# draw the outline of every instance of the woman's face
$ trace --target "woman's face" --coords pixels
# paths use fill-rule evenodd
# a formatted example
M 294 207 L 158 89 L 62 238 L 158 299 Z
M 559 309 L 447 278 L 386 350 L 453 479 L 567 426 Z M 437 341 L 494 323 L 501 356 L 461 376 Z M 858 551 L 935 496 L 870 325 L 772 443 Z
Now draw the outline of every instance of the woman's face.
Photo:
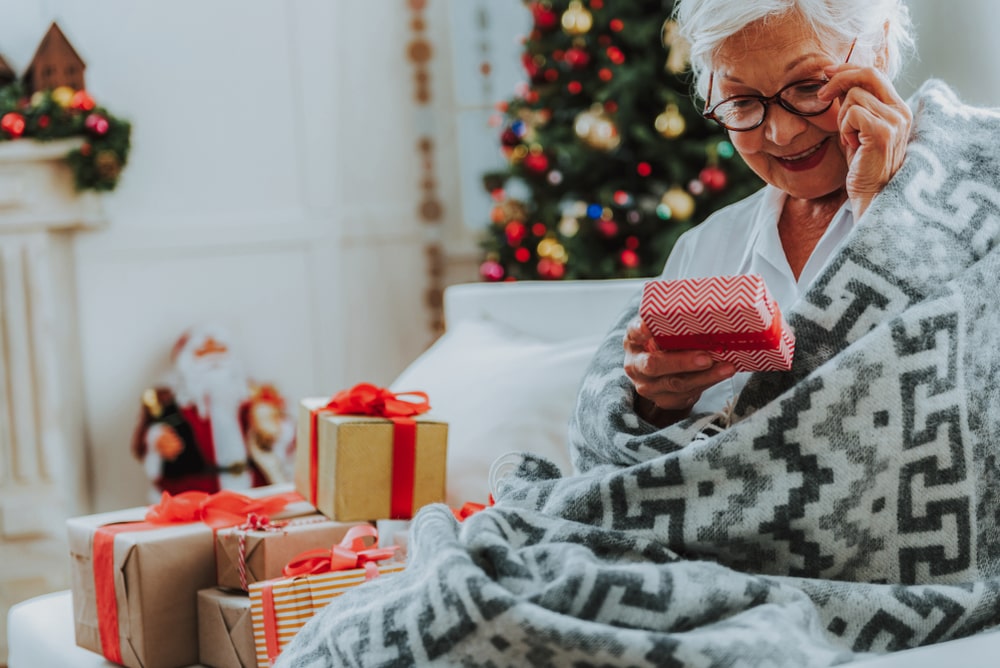
M 817 116 L 806 117 L 793 114 L 775 102 L 769 103 L 763 124 L 753 130 L 729 133 L 731 142 L 754 172 L 767 182 L 795 198 L 812 199 L 823 197 L 845 187 L 848 168 L 837 125 L 839 102 L 835 101 L 829 110 Z M 791 15 L 763 24 L 752 24 L 726 41 L 718 52 L 715 64 L 714 88 L 711 92 L 711 105 L 735 95 L 773 95 L 790 83 L 806 79 L 825 79 L 823 68 L 837 63 L 826 54 L 833 49 L 823 47 L 812 32 L 798 16 Z M 845 57 L 850 45 L 844 45 Z

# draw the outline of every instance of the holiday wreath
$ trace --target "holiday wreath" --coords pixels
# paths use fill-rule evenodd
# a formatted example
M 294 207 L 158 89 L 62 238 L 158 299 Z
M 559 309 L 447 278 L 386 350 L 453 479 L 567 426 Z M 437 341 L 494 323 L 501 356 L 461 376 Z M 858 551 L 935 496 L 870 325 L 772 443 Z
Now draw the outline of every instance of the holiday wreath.
M 83 142 L 67 154 L 66 159 L 73 171 L 77 190 L 111 191 L 116 185 L 122 169 L 126 163 L 130 147 L 131 123 L 113 115 L 97 103 L 87 91 L 64 86 L 38 91 L 28 96 L 20 83 L 15 82 L 0 88 L 0 142 L 22 138 L 29 138 L 41 141 L 81 137 Z

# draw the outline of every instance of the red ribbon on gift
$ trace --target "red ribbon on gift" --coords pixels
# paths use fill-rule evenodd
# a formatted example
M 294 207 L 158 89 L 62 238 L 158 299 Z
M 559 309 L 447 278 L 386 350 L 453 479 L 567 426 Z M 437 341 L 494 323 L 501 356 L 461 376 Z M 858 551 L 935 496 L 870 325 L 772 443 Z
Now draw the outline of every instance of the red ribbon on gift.
M 393 422 L 393 456 L 390 519 L 410 519 L 413 514 L 413 499 L 416 452 L 416 422 L 412 417 L 430 411 L 428 394 L 418 391 L 395 393 L 371 384 L 362 383 L 338 393 L 324 405 L 311 410 L 310 421 L 310 500 L 313 505 L 317 505 L 319 452 L 318 441 L 318 419 L 320 414 L 362 415 L 386 418 Z M 410 401 L 400 397 L 417 397 L 423 401 Z
M 654 336 L 655 341 L 661 350 L 701 350 L 713 352 L 722 352 L 736 350 L 766 350 L 779 347 L 782 340 L 782 318 L 777 304 L 773 302 L 773 315 L 771 325 L 763 330 L 752 332 L 721 332 L 662 336 Z
M 394 557 L 398 546 L 386 548 L 370 548 L 366 546 L 365 537 L 373 537 L 377 546 L 377 530 L 372 525 L 359 525 L 348 530 L 341 542 L 330 549 L 318 549 L 306 551 L 291 559 L 283 568 L 284 576 L 291 577 L 365 568 L 365 580 L 371 580 L 380 574 L 375 562 Z M 266 652 L 271 665 L 275 662 L 280 652 L 273 588 L 274 579 L 261 584 L 261 600 Z
M 303 500 L 299 493 L 293 492 L 255 499 L 227 490 L 212 494 L 195 491 L 174 495 L 164 492 L 160 503 L 148 508 L 144 521 L 119 523 L 96 528 L 93 543 L 93 564 L 99 635 L 103 654 L 110 661 L 121 664 L 122 660 L 119 633 L 117 602 L 115 592 L 114 539 L 117 534 L 150 530 L 173 524 L 203 522 L 214 530 L 243 523 L 250 514 L 267 514 L 278 512 L 290 503 Z

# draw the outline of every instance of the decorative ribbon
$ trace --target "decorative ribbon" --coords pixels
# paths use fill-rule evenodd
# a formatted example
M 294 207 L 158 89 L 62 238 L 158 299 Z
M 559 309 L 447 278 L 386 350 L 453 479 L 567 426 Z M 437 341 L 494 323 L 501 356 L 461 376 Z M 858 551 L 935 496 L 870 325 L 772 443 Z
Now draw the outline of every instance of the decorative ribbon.
M 451 510 L 456 519 L 460 522 L 474 514 L 483 510 L 486 508 L 486 504 L 474 502 L 466 502 L 459 508 L 451 508 Z
M 310 411 L 310 503 L 317 504 L 319 456 L 318 435 L 318 419 L 320 414 L 363 415 L 387 418 L 393 422 L 393 459 L 390 519 L 410 519 L 413 513 L 414 474 L 416 455 L 416 422 L 412 417 L 430 411 L 428 394 L 418 391 L 395 393 L 371 384 L 362 383 L 338 393 L 325 404 Z M 400 397 L 416 397 L 422 401 L 411 401 Z
M 240 524 L 251 514 L 273 514 L 293 502 L 303 500 L 300 495 L 293 492 L 256 499 L 226 490 L 213 494 L 194 491 L 174 495 L 164 492 L 160 503 L 149 508 L 144 521 L 120 523 L 98 527 L 95 531 L 93 542 L 93 564 L 99 635 L 103 654 L 110 661 L 121 664 L 122 658 L 119 635 L 118 612 L 115 590 L 114 538 L 119 533 L 146 531 L 174 524 L 202 522 L 214 530 Z
M 367 548 L 365 537 L 373 537 L 377 546 L 377 529 L 370 525 L 359 525 L 348 530 L 341 542 L 330 549 L 319 549 L 302 552 L 287 563 L 283 569 L 284 577 L 290 577 L 364 568 L 366 581 L 378 577 L 379 571 L 375 562 L 393 557 L 398 546 L 387 548 Z M 261 598 L 266 652 L 269 660 L 269 665 L 273 665 L 280 653 L 276 613 L 274 602 L 273 586 L 276 580 L 268 580 L 261 585 Z
M 741 350 L 765 350 L 779 347 L 782 339 L 781 314 L 776 303 L 774 303 L 772 321 L 770 326 L 762 330 L 753 332 L 723 332 L 661 336 L 653 337 L 661 350 L 703 350 L 713 352 L 721 352 Z

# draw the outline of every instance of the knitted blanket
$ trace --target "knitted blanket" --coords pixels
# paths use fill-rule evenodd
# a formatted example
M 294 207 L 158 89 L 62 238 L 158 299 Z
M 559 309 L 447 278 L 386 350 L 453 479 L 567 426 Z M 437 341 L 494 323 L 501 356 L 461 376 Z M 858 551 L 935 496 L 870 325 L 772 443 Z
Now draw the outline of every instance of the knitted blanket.
M 706 414 L 657 431 L 633 412 L 634 393 L 622 370 L 624 326 L 637 310 L 638 294 L 601 346 L 584 380 L 569 435 L 578 474 L 563 479 L 549 462 L 525 455 L 515 474 L 501 481 L 498 503 L 458 524 L 445 506 L 425 507 L 413 521 L 407 570 L 341 596 L 310 621 L 281 656 L 278 666 L 474 665 L 479 666 L 828 666 L 879 653 L 952 639 L 1000 623 L 1000 314 L 996 299 L 1000 272 L 1000 113 L 964 107 L 940 82 L 927 82 L 914 97 L 915 128 L 902 169 L 872 204 L 820 277 L 785 315 L 798 340 L 791 372 L 754 374 L 725 422 Z

